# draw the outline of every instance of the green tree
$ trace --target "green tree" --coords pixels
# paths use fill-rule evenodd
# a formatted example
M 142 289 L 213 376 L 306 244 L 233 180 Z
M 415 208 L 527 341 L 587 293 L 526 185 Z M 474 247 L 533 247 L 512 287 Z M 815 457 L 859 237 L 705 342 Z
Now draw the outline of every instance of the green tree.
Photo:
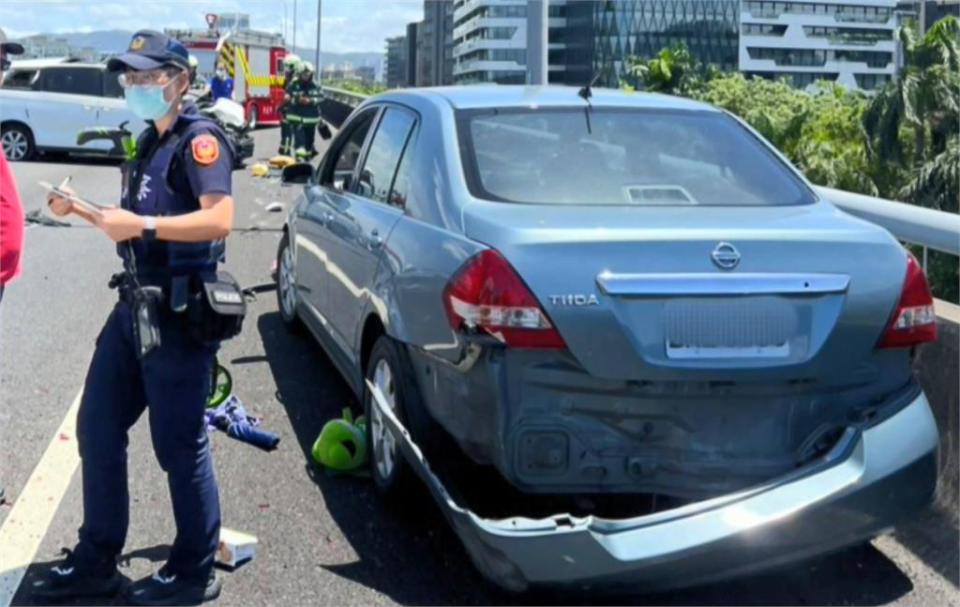
M 669 94 L 684 95 L 689 95 L 699 82 L 700 67 L 684 43 L 680 42 L 669 48 L 662 49 L 656 57 L 649 59 L 629 58 L 627 71 L 634 79 L 633 86 L 638 86 L 647 91 Z
M 909 23 L 898 30 L 898 36 L 904 55 L 905 63 L 898 77 L 877 94 L 862 117 L 869 153 L 885 164 L 903 164 L 908 146 L 912 147 L 913 167 L 920 167 L 931 155 L 938 155 L 946 149 L 950 131 L 956 133 L 958 107 L 960 103 L 957 86 L 960 81 L 960 43 L 958 39 L 958 24 L 956 18 L 948 17 L 937 22 L 922 38 L 918 37 L 915 23 Z M 935 145 L 929 150 L 931 141 Z

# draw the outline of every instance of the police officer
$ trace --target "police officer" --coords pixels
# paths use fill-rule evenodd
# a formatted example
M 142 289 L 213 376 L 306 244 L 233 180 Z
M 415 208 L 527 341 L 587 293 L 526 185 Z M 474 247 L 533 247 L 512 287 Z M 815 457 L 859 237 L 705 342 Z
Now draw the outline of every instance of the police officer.
M 313 65 L 309 62 L 305 61 L 300 64 L 297 77 L 287 92 L 290 96 L 289 119 L 294 124 L 296 146 L 295 153 L 298 159 L 313 158 L 317 153 L 314 144 L 316 130 L 321 119 L 320 114 L 321 90 L 313 79 L 314 73 Z
M 78 413 L 77 434 L 82 466 L 84 517 L 77 546 L 64 561 L 52 566 L 31 590 L 41 600 L 85 599 L 117 593 L 123 582 L 115 563 L 124 545 L 129 520 L 126 452 L 128 430 L 147 409 L 154 452 L 168 480 L 177 532 L 167 562 L 156 574 L 129 585 L 125 600 L 138 605 L 194 604 L 218 597 L 221 586 L 212 569 L 220 532 L 220 505 L 203 417 L 218 343 L 198 340 L 190 328 L 198 285 L 216 273 L 233 220 L 234 204 L 231 194 L 232 151 L 220 127 L 199 115 L 194 105 L 181 103 L 189 84 L 188 54 L 183 45 L 159 32 L 144 29 L 134 35 L 126 52 L 109 60 L 107 69 L 119 72 L 128 108 L 150 124 L 137 141 L 137 158 L 125 166 L 121 207 L 93 214 L 62 197 L 52 194 L 48 202 L 55 215 L 77 214 L 99 227 L 116 245 L 125 265 L 119 281 L 120 296 L 97 340 Z
M 297 69 L 301 61 L 297 55 L 293 54 L 288 54 L 283 58 L 284 76 L 284 99 L 279 108 L 281 120 L 281 141 L 278 153 L 286 155 L 292 155 L 294 148 L 294 127 L 289 121 L 287 111 L 289 107 L 290 98 L 289 93 L 290 88 L 295 80 Z

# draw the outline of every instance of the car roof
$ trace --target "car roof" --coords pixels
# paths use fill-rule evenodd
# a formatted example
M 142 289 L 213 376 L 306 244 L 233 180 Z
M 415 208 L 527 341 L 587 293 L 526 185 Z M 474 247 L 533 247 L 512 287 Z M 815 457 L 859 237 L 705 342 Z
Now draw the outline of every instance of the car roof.
M 404 89 L 384 94 L 378 98 L 400 98 L 413 96 L 435 101 L 443 101 L 456 109 L 475 109 L 509 107 L 559 107 L 584 105 L 584 101 L 578 94 L 580 87 L 564 86 L 480 85 Z M 593 87 L 590 101 L 593 107 L 619 107 L 686 110 L 720 111 L 710 105 L 683 98 L 659 94 L 626 91 Z
M 83 62 L 76 59 L 62 57 L 60 58 L 30 59 L 24 60 L 16 60 L 11 63 L 11 70 L 30 70 L 64 67 L 80 67 L 105 68 L 105 64 Z

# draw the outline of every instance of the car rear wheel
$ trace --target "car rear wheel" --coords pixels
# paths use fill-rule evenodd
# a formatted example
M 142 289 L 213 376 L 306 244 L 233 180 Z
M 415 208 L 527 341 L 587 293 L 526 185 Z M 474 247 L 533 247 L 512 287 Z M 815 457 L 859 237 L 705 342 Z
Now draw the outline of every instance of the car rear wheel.
M 9 161 L 21 161 L 28 160 L 34 156 L 35 152 L 35 146 L 31 132 L 26 126 L 18 124 L 4 125 L 0 134 L 0 142 L 3 152 Z
M 276 276 L 278 307 L 282 321 L 289 330 L 296 331 L 300 329 L 301 323 L 297 314 L 297 301 L 295 263 L 293 257 L 293 252 L 290 243 L 289 233 L 285 232 L 279 244 L 277 256 L 277 272 Z
M 399 437 L 395 437 L 387 425 L 385 417 L 373 404 L 373 396 L 370 390 L 364 389 L 365 413 L 368 421 L 367 428 L 371 474 L 377 489 L 386 499 L 397 500 L 407 497 L 415 485 L 415 475 L 402 453 Z M 385 403 L 402 423 L 407 424 L 407 412 L 419 406 L 419 392 L 414 382 L 410 365 L 405 353 L 397 342 L 386 336 L 381 336 L 374 345 L 367 366 L 366 377 L 383 395 Z

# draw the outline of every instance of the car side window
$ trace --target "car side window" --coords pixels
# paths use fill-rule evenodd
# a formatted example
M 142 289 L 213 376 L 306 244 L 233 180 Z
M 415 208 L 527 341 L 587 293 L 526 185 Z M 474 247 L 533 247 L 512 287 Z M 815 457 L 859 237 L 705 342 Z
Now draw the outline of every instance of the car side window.
M 351 189 L 350 179 L 360 159 L 364 142 L 377 112 L 377 108 L 372 108 L 356 118 L 350 126 L 350 131 L 344 134 L 345 138 L 338 140 L 339 147 L 335 150 L 325 167 L 322 183 L 340 191 L 346 191 Z
M 390 195 L 388 203 L 399 208 L 406 208 L 407 199 L 410 183 L 410 170 L 411 160 L 413 156 L 412 149 L 413 135 L 411 134 L 401 159 Z
M 119 81 L 115 74 L 109 73 L 103 73 L 103 91 L 102 96 L 110 98 L 123 98 L 124 94 L 123 89 L 120 85 Z
M 362 169 L 359 174 L 358 194 L 377 201 L 394 204 L 391 195 L 391 190 L 405 147 L 416 121 L 415 117 L 410 111 L 390 106 L 385 112 L 374 135 Z
M 44 71 L 43 90 L 50 92 L 80 95 L 102 96 L 102 83 L 101 70 L 93 68 L 57 68 Z
M 8 73 L 3 80 L 2 87 L 10 89 L 31 89 L 37 74 L 37 70 L 15 70 Z

